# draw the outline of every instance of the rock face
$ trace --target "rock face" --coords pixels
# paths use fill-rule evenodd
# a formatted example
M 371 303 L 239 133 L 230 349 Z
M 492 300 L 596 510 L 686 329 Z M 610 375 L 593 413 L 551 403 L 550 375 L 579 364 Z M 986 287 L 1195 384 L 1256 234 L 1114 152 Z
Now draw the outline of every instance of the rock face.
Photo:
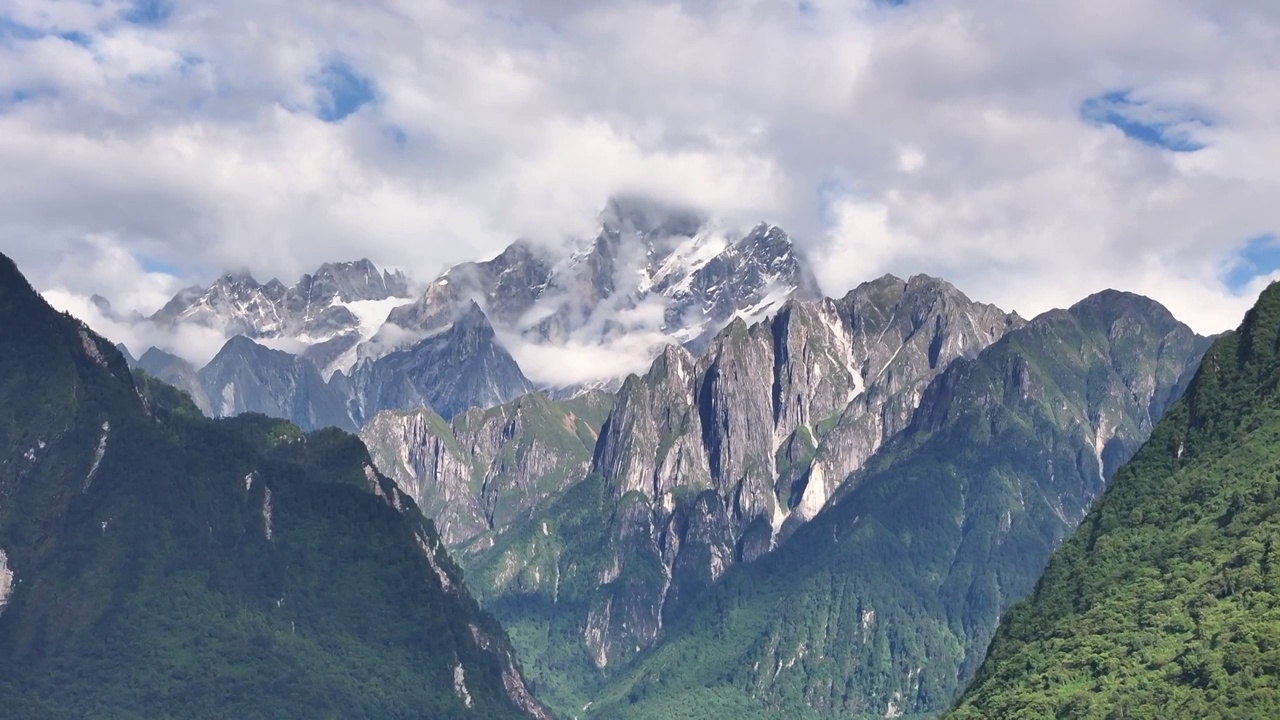
M 975 679 L 948 717 L 959 720 L 1034 714 L 1041 717 L 1137 716 L 1150 717 L 1272 717 L 1277 715 L 1277 675 L 1269 670 L 1276 661 L 1277 619 L 1273 600 L 1280 584 L 1271 552 L 1278 527 L 1277 480 L 1280 475 L 1280 416 L 1275 379 L 1280 370 L 1276 339 L 1280 337 L 1280 286 L 1273 285 L 1264 292 L 1239 329 L 1216 340 L 1182 400 L 1172 407 L 1136 456 L 1124 466 L 1072 536 L 1055 552 L 1031 597 L 1006 614 Z M 1130 378 L 1140 399 L 1168 400 L 1150 393 L 1146 381 Z
M 472 409 L 456 415 L 450 424 L 428 409 L 380 412 L 360 432 L 377 466 L 395 480 L 438 525 L 443 540 L 449 547 L 485 548 L 493 538 L 479 539 L 496 528 L 502 530 L 529 514 L 533 509 L 585 477 L 601 424 L 613 398 L 599 390 L 559 403 L 535 393 L 490 409 Z
M 891 437 L 906 427 L 927 386 L 958 359 L 974 356 L 1024 321 L 971 300 L 945 282 L 921 276 L 905 281 L 889 277 L 861 286 L 839 301 L 787 301 L 774 318 L 750 326 L 738 317 L 711 340 L 701 358 L 678 346 L 667 347 L 644 376 L 630 376 L 622 385 L 595 447 L 590 476 L 584 487 L 501 533 L 494 546 L 469 561 L 478 590 L 507 623 L 547 628 L 552 638 L 574 637 L 597 670 L 623 667 L 661 636 L 663 625 L 682 614 L 699 592 L 715 583 L 732 565 L 760 558 L 825 506 L 841 482 Z M 560 647 L 546 661 L 550 666 L 571 653 Z M 595 513 L 595 526 L 583 526 L 582 513 Z
M 859 287 L 840 301 L 790 301 L 773 320 L 749 327 L 738 319 L 717 336 L 700 360 L 677 348 L 668 349 L 644 378 L 631 378 L 624 384 L 597 446 L 593 470 L 605 479 L 618 499 L 636 492 L 648 502 L 650 513 L 632 515 L 642 528 L 624 528 L 623 533 L 664 538 L 655 558 L 669 576 L 648 603 L 660 608 L 715 580 L 734 562 L 754 560 L 774 547 L 780 537 L 815 516 L 841 482 L 907 423 L 927 384 L 956 359 L 977 353 L 1022 321 L 991 306 L 973 303 L 947 283 L 919 275 L 906 283 L 891 276 Z M 595 647 L 598 658 L 615 662 L 656 639 L 653 634 L 620 644 L 618 657 Z M 615 611 L 600 638 L 607 638 L 619 628 L 645 625 Z
M 1004 608 L 1030 592 L 1052 548 L 1078 523 L 1113 471 L 1136 451 L 1194 370 L 1205 343 L 1151 300 L 1108 291 L 1066 310 L 1050 312 L 1008 333 L 972 358 L 957 358 L 922 389 L 907 391 L 920 398 L 904 427 L 840 486 L 823 512 L 799 528 L 773 552 L 725 577 L 684 612 L 666 618 L 680 627 L 600 694 L 592 710 L 606 718 L 622 710 L 643 717 L 715 677 L 732 677 L 733 692 L 745 704 L 791 716 L 814 712 L 835 717 L 935 712 L 945 707 L 975 668 Z M 924 341 L 918 367 L 928 367 L 931 348 L 959 347 L 945 339 Z M 866 374 L 866 396 L 887 372 Z M 734 658 L 731 670 L 715 659 Z
M 152 346 L 139 359 L 131 363 L 131 367 L 138 368 L 186 393 L 202 412 L 211 416 L 215 414 L 205 390 L 205 385 L 195 367 L 183 359 Z
M 226 274 L 208 287 L 193 286 L 182 291 L 150 318 L 151 322 L 166 326 L 192 324 L 215 329 L 230 337 L 240 335 L 259 340 L 289 340 L 303 348 L 302 353 L 312 360 L 326 377 L 338 369 L 350 370 L 356 359 L 355 345 L 371 336 L 384 321 L 392 308 L 408 301 L 410 294 L 409 282 L 403 273 L 380 271 L 367 259 L 354 262 L 325 263 L 314 274 L 305 274 L 291 287 L 274 279 L 262 285 L 247 273 Z
M 383 410 L 394 409 L 432 408 L 443 417 L 450 418 L 466 409 L 489 407 L 503 403 L 533 391 L 535 387 L 524 375 L 515 361 L 497 340 L 492 326 L 480 307 L 472 301 L 445 331 L 422 340 L 405 350 L 395 352 L 373 361 L 363 361 L 349 379 L 335 375 L 336 384 L 345 384 L 354 416 L 359 424 Z
M 0 668 L 6 713 L 18 717 L 88 717 L 107 707 L 126 716 L 207 718 L 425 715 L 454 718 L 551 718 L 524 685 L 503 630 L 473 602 L 431 523 L 391 480 L 377 473 L 358 439 L 333 429 L 307 435 L 284 422 L 250 414 L 217 422 L 201 416 L 183 394 L 145 377 L 136 385 L 123 357 L 106 341 L 44 303 L 7 258 L 0 256 L 0 484 Z
M 248 412 L 255 412 L 290 420 L 306 430 L 330 427 L 353 430 L 357 427 L 342 395 L 326 382 L 312 363 L 295 355 L 265 347 L 244 336 L 234 336 L 198 375 L 203 397 L 208 404 L 209 414 L 214 417 L 226 417 Z

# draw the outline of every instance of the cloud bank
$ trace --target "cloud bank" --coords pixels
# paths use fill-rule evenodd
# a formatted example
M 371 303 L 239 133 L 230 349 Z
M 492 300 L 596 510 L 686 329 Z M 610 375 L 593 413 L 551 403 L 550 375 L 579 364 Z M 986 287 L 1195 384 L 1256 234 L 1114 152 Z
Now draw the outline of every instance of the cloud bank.
M 974 297 L 1031 315 L 1109 286 L 1151 295 L 1203 333 L 1233 326 L 1280 262 L 1259 251 L 1280 228 L 1280 41 L 1280 6 L 1196 0 L 1082 0 L 1070 3 L 1021 3 L 999 0 L 834 1 L 718 0 L 517 3 L 513 0 L 229 0 L 213 6 L 191 0 L 10 0 L 0 11 L 0 247 L 66 306 L 98 291 L 123 311 L 152 312 L 174 289 L 236 267 L 289 281 L 325 261 L 365 257 L 428 277 L 453 263 L 493 254 L 518 236 L 548 243 L 589 233 L 608 196 L 634 191 L 698 207 L 730 223 L 775 222 L 805 243 L 829 295 L 886 272 L 942 275 Z

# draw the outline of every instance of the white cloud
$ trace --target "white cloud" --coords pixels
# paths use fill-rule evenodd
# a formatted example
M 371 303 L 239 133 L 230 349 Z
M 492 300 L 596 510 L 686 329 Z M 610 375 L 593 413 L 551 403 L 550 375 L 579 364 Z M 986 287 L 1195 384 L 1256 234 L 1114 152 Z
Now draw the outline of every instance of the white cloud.
M 809 245 L 830 294 L 886 272 L 942 274 L 971 295 L 1030 315 L 1109 286 L 1151 294 L 1203 332 L 1232 326 L 1252 299 L 1252 287 L 1234 294 L 1220 281 L 1232 255 L 1250 237 L 1280 229 L 1277 205 L 1280 101 L 1280 10 L 1194 0 L 1009 4 L 998 0 L 915 0 L 897 8 L 868 1 L 817 0 L 803 13 L 782 0 L 480 2 L 231 0 L 217 5 L 177 0 L 167 21 L 146 28 L 121 21 L 127 2 L 12 0 L 0 13 L 43 37 L 0 39 L 0 244 L 41 287 L 107 295 L 119 306 L 153 311 L 167 291 L 235 266 L 290 281 L 324 261 L 366 256 L 428 277 L 449 264 L 491 255 L 519 235 L 552 242 L 587 232 L 608 195 L 634 190 L 700 206 L 734 224 L 776 221 Z M 1082 116 L 1083 102 L 1126 90 L 1139 103 L 1121 108 L 1132 122 L 1163 123 L 1207 148 L 1180 155 L 1134 141 L 1114 126 Z M 315 83 L 336 60 L 372 81 L 375 100 L 335 125 L 314 117 L 327 96 Z M 117 253 L 170 267 L 173 275 L 120 267 L 119 257 L 99 252 L 76 265 L 56 260 L 106 236 Z

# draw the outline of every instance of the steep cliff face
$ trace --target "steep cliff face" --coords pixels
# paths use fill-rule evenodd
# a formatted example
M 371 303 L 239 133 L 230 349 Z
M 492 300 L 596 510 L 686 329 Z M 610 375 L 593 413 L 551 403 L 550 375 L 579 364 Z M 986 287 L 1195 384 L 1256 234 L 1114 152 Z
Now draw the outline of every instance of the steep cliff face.
M 660 644 L 599 695 L 592 710 L 607 718 L 625 708 L 628 717 L 661 717 L 678 697 L 690 698 L 709 684 L 720 686 L 719 702 L 733 702 L 760 715 L 859 717 L 863 715 L 933 712 L 944 707 L 974 670 L 1004 608 L 1029 592 L 1052 548 L 1075 526 L 1114 470 L 1136 450 L 1197 363 L 1204 343 L 1152 301 L 1120 293 L 1103 293 L 1064 311 L 1053 311 L 1007 334 L 975 357 L 956 360 L 923 391 L 910 423 L 840 487 L 826 509 L 762 559 L 733 569 L 685 612 L 671 616 Z
M 504 403 L 534 390 L 534 386 L 524 375 L 515 361 L 497 340 L 493 328 L 483 310 L 471 301 L 444 331 L 419 341 L 407 349 L 395 352 L 378 359 L 361 361 L 349 379 L 336 374 L 332 384 L 341 385 L 348 396 L 353 416 L 359 425 L 380 411 L 429 407 L 448 419 L 469 408 L 484 408 Z
M 89 717 L 108 709 L 123 716 L 217 718 L 352 716 L 399 717 L 551 718 L 526 688 L 503 630 L 468 595 L 458 570 L 414 502 L 374 468 L 364 446 L 354 437 L 333 429 L 305 435 L 292 425 L 254 413 L 220 421 L 202 417 L 183 394 L 144 375 L 136 384 L 124 360 L 108 342 L 43 302 L 8 259 L 0 256 L 0 615 L 0 694 L 7 715 L 28 718 Z
M 330 427 L 353 430 L 357 427 L 342 395 L 323 379 L 314 365 L 301 357 L 265 347 L 244 336 L 232 337 L 212 361 L 198 372 L 200 389 L 194 397 L 206 400 L 210 416 L 225 417 L 248 412 L 255 412 L 289 420 L 308 430 Z
M 582 527 L 582 504 L 551 503 L 528 521 L 501 532 L 494 547 L 469 560 L 479 591 L 508 624 L 546 635 L 563 646 L 547 650 L 548 657 L 570 655 L 564 644 L 573 643 L 598 671 L 623 667 L 662 636 L 662 628 L 735 564 L 759 559 L 826 505 L 836 487 L 886 440 L 906 426 L 928 383 L 958 358 L 974 356 L 1022 320 L 973 302 L 945 283 L 921 276 L 906 282 L 888 277 L 860 287 L 842 301 L 788 301 L 772 319 L 752 325 L 735 319 L 711 341 L 699 359 L 676 345 L 665 349 L 646 374 L 625 380 L 594 449 L 590 487 L 598 487 L 595 528 Z M 841 455 L 835 450 L 855 441 L 861 449 Z M 532 577 L 558 579 L 552 585 L 531 581 Z M 558 534 L 575 527 L 573 539 Z M 839 431 L 839 444 L 828 437 Z
M 380 412 L 360 432 L 378 467 L 392 477 L 435 521 L 447 546 L 475 551 L 492 544 L 492 537 L 480 537 L 508 526 L 586 475 L 599 430 L 612 399 L 606 393 L 592 392 L 565 402 L 554 402 L 534 393 L 497 407 L 465 411 L 448 423 L 428 409 Z
M 201 411 L 207 415 L 214 416 L 214 411 L 196 368 L 186 361 L 152 346 L 138 359 L 130 363 L 131 367 L 136 367 L 186 393 Z

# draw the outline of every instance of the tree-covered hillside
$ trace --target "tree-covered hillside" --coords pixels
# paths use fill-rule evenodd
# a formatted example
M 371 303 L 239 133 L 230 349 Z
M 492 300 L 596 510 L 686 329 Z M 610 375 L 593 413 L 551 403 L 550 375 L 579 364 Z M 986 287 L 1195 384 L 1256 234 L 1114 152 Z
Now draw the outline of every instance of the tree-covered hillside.
M 1275 547 L 1280 536 L 1280 284 L 1266 290 L 1237 332 L 1220 338 L 1206 356 L 1185 398 L 1173 408 L 1138 455 L 1124 468 L 1073 536 L 1054 555 L 1034 594 L 1007 615 L 975 680 L 950 718 L 1133 717 L 1280 718 L 1280 568 Z
M 339 718 L 457 718 L 550 717 L 524 688 L 502 629 L 471 600 L 431 524 L 392 482 L 375 471 L 362 443 L 336 430 L 305 435 L 289 424 L 253 414 L 221 422 L 204 419 L 184 395 L 150 378 L 134 379 L 112 344 L 45 304 L 8 259 L 0 255 L 0 716 L 19 718 Z

